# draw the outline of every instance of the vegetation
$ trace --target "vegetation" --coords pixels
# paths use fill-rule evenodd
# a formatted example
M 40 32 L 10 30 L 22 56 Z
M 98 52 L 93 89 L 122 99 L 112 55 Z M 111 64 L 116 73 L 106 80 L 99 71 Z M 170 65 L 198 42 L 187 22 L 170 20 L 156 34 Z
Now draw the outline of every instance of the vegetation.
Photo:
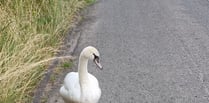
M 82 8 L 88 3 L 91 3 L 95 0 L 1 0 L 0 3 L 0 52 L 0 99 L 0 103 L 27 103 L 31 102 L 33 91 L 35 87 L 39 81 L 45 70 L 47 65 L 45 61 L 50 60 L 49 58 L 52 58 L 57 51 L 66 33 L 77 16 L 78 11 Z M 64 68 L 70 65 L 68 64 L 64 64 Z

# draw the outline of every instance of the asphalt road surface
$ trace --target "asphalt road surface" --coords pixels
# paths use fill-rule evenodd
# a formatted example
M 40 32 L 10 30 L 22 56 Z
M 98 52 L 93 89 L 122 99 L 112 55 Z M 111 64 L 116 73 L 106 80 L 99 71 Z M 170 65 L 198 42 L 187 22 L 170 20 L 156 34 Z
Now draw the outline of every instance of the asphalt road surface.
M 102 91 L 102 95 L 99 103 L 209 103 L 209 2 L 206 0 L 99 0 L 95 5 L 90 8 L 87 18 L 91 18 L 88 23 L 87 21 L 81 32 L 82 35 L 77 49 L 76 50 L 76 55 L 78 55 L 83 48 L 89 45 L 95 46 L 100 51 L 101 59 L 104 69 L 101 71 L 97 69 L 93 62 L 89 62 L 89 72 L 96 76 L 98 78 Z

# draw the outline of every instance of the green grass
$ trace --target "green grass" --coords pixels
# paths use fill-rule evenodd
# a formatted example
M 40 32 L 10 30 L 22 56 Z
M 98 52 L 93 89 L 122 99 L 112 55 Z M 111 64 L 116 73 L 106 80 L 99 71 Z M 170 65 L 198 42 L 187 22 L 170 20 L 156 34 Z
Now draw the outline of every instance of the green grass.
M 0 52 L 0 99 L 0 103 L 30 103 L 33 95 L 33 91 L 36 86 L 40 80 L 44 72 L 47 67 L 47 64 L 57 51 L 67 31 L 73 25 L 71 25 L 76 18 L 79 10 L 87 4 L 93 3 L 94 0 L 1 0 L 0 3 Z M 71 65 L 66 63 L 62 67 L 67 67 Z
M 90 5 L 96 2 L 96 0 L 85 0 L 87 3 L 88 4 Z
M 67 68 L 73 67 L 72 66 L 72 62 L 64 62 L 61 66 L 61 67 L 66 69 Z

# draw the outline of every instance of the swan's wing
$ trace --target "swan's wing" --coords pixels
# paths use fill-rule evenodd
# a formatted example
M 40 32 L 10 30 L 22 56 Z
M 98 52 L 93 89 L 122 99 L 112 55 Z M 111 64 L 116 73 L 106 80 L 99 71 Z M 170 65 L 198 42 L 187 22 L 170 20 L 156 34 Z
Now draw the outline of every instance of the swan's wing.
M 60 93 L 63 98 L 69 100 L 73 101 L 77 101 L 80 100 L 80 88 L 78 74 L 77 72 L 70 72 L 72 73 L 68 73 L 65 78 L 64 80 L 64 84 L 63 85 L 60 89 Z
M 91 74 L 88 75 L 88 76 L 90 80 L 89 81 L 90 83 L 88 89 L 87 88 L 86 93 L 92 93 L 88 95 L 90 95 L 89 99 L 90 98 L 93 100 L 92 103 L 97 103 L 99 101 L 101 94 L 101 90 L 99 86 L 99 83 L 96 77 Z
M 99 87 L 99 84 L 97 78 L 93 75 L 89 73 L 88 76 L 90 80 L 91 84 L 94 84 L 91 86 Z

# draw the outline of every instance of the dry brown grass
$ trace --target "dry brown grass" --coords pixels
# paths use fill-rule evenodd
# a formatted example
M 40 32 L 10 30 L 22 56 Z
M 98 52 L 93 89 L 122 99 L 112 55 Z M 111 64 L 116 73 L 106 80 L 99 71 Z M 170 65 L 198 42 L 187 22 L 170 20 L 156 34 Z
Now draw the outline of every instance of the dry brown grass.
M 31 102 L 32 92 L 38 82 L 43 74 L 46 67 L 47 61 L 52 60 L 49 58 L 52 58 L 56 52 L 58 47 L 67 31 L 70 27 L 70 25 L 76 17 L 76 13 L 86 4 L 85 0 L 4 0 L 0 2 L 0 51 L 0 99 L 0 103 L 27 103 Z

